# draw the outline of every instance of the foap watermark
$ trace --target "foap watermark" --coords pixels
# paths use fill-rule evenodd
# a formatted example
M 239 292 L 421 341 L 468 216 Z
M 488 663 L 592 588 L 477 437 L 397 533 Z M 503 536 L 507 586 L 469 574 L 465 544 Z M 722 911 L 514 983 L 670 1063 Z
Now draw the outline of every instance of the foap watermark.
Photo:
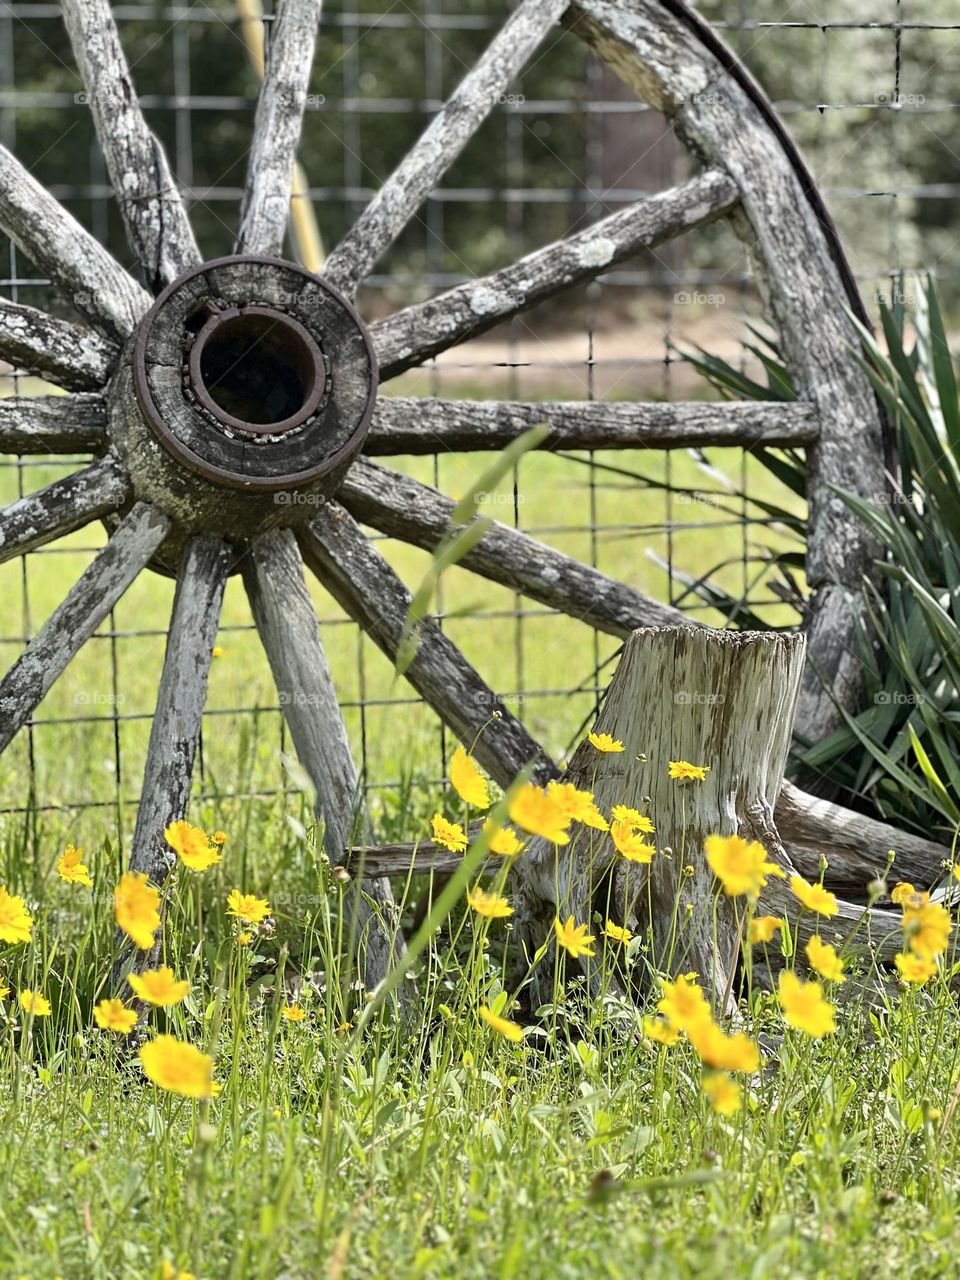
M 274 505 L 312 507 L 318 508 L 324 506 L 329 500 L 327 496 L 321 493 L 294 491 L 282 491 L 274 494 L 273 500 Z
M 874 695 L 873 701 L 877 705 L 886 706 L 890 705 L 899 706 L 910 706 L 926 704 L 927 700 L 923 694 L 907 693 L 900 691 L 888 691 L 884 690 Z
M 478 690 L 474 696 L 474 701 L 478 706 L 489 707 L 516 705 L 520 705 L 526 701 L 526 695 L 518 692 L 503 694 L 497 694 L 489 690 Z
M 673 494 L 673 502 L 677 504 L 700 504 L 719 508 L 723 503 L 723 495 L 718 494 L 707 491 L 686 491 Z
M 707 692 L 700 690 L 677 690 L 674 694 L 674 702 L 678 705 L 705 706 L 719 706 L 725 704 L 725 695 L 721 693 Z
M 522 493 L 507 493 L 496 491 L 477 491 L 472 495 L 476 505 L 503 506 L 521 505 L 527 500 Z
M 125 704 L 126 698 L 124 694 L 120 693 L 107 692 L 99 690 L 77 690 L 73 696 L 73 703 L 77 706 L 97 706 L 120 707 Z
M 501 106 L 516 107 L 524 105 L 526 101 L 525 95 L 521 93 L 511 93 L 497 92 L 492 95 L 493 104 Z
M 892 110 L 900 110 L 904 108 L 923 106 L 926 101 L 925 95 L 913 93 L 891 92 L 883 90 L 875 93 L 873 100 L 875 106 Z
M 724 305 L 726 300 L 724 293 L 705 292 L 698 290 L 687 291 L 683 290 L 675 293 L 673 301 L 675 305 L 710 307 L 718 308 Z

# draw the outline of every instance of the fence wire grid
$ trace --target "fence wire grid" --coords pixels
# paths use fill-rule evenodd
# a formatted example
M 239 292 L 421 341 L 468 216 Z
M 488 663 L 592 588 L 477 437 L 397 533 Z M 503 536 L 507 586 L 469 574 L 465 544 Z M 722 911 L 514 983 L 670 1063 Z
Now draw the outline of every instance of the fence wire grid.
M 940 280 L 948 311 L 954 306 L 960 151 L 952 91 L 960 61 L 960 0 L 750 4 L 717 0 L 701 10 L 760 80 L 802 148 L 832 212 L 868 304 L 923 270 Z M 368 319 L 499 266 L 686 175 L 689 161 L 660 117 L 638 102 L 572 35 L 553 33 L 367 283 L 359 307 Z M 769 626 L 796 621 L 770 553 L 800 551 L 790 528 L 766 515 L 757 497 L 803 514 L 755 457 L 741 449 L 529 456 L 489 502 L 489 514 L 719 626 L 725 620 L 690 585 L 704 573 Z M 762 316 L 741 249 L 720 225 L 649 254 L 388 384 L 381 393 L 517 399 L 677 399 L 708 394 L 678 351 L 698 345 L 737 362 L 747 320 Z M 326 3 L 300 153 L 325 246 L 336 243 L 500 26 L 510 7 L 497 0 Z M 171 583 L 156 575 L 138 581 L 51 692 L 0 764 L 0 813 L 95 841 L 106 830 L 121 844 L 132 828 L 172 599 Z M 120 3 L 113 7 L 145 112 L 166 148 L 207 258 L 231 252 L 257 92 L 232 3 Z M 549 750 L 561 757 L 592 713 L 619 643 L 498 587 L 454 569 L 445 576 L 437 603 L 446 630 Z M 0 138 L 123 263 L 131 262 L 57 4 L 0 0 Z M 445 775 L 449 736 L 332 601 L 316 590 L 322 631 L 359 766 L 381 830 L 403 836 L 413 784 L 439 785 Z M 223 810 L 251 800 L 285 804 L 298 782 L 279 762 L 288 748 L 280 711 L 238 582 L 228 585 L 195 786 L 198 802 Z M 0 568 L 0 661 L 6 670 L 104 541 L 89 528 Z M 453 497 L 463 493 L 491 460 L 486 455 L 388 460 Z M 62 308 L 46 281 L 10 242 L 0 239 L 2 296 L 52 310 Z M 82 459 L 0 459 L 0 495 L 6 503 L 74 470 Z M 384 540 L 380 545 L 409 586 L 419 581 L 427 562 L 422 554 Z M 0 366 L 0 395 L 36 395 L 38 380 Z

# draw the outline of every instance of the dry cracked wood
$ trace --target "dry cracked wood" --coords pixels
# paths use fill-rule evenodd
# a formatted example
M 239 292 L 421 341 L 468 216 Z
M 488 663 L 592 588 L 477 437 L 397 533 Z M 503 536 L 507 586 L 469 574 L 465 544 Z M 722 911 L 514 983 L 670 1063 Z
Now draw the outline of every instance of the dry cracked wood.
M 532 764 L 534 778 L 543 782 L 556 775 L 557 767 L 432 619 L 425 619 L 418 628 L 416 653 L 405 672 L 406 678 L 456 736 L 502 786 L 507 787 L 524 767 Z M 396 660 L 411 599 L 410 593 L 346 511 L 334 504 L 326 504 L 300 538 L 305 561 L 350 616 L 392 661 Z
M 120 508 L 132 495 L 131 481 L 116 459 L 108 455 L 85 469 L 57 481 L 39 491 L 22 498 L 0 511 L 0 564 L 17 555 L 22 555 Z
M 132 248 L 147 286 L 155 294 L 185 271 L 200 262 L 200 252 L 161 144 L 144 120 L 108 0 L 62 0 L 63 15 L 107 167 Z
M 118 358 L 118 347 L 91 329 L 50 316 L 32 307 L 0 299 L 0 358 L 22 370 L 42 377 L 68 390 L 82 391 L 97 390 L 105 385 Z
M 122 341 L 127 338 L 150 305 L 150 296 L 26 169 L 6 148 L 0 146 L 0 226 L 36 266 L 60 288 L 74 307 L 87 317 L 92 325 L 110 339 Z
M 158 885 L 163 883 L 176 857 L 163 836 L 167 826 L 185 816 L 190 793 L 193 768 L 200 737 L 212 652 L 218 632 L 223 595 L 232 552 L 227 542 L 213 535 L 196 535 L 187 542 L 180 565 L 162 673 L 152 725 L 130 864 L 132 870 L 145 873 Z
M 35 396 L 12 396 L 0 398 L 0 452 L 24 455 L 43 454 L 71 454 L 102 451 L 106 446 L 106 403 L 102 396 L 95 394 L 76 394 L 68 396 L 51 395 Z
M 659 0 L 575 0 L 564 20 L 643 99 L 665 114 L 687 148 L 710 163 L 722 165 L 741 192 L 741 231 L 800 398 L 815 406 L 823 429 L 816 446 L 810 450 L 808 484 L 810 504 L 807 579 L 816 590 L 806 628 L 812 661 L 806 664 L 796 726 L 802 740 L 818 742 L 843 721 L 833 697 L 855 709 L 862 681 L 854 624 L 863 576 L 872 572 L 876 546 L 852 511 L 831 490 L 834 484 L 869 500 L 885 493 L 882 417 L 860 359 L 861 343 L 849 311 L 862 307 L 811 180 L 759 91 L 695 15 L 679 7 L 673 12 Z M 847 289 L 825 290 L 822 282 L 839 277 Z
M 819 426 L 814 408 L 800 403 L 708 402 L 673 403 L 461 401 L 399 397 L 380 399 L 364 447 L 365 454 L 375 456 L 431 454 L 449 451 L 500 451 L 531 427 L 545 423 L 549 433 L 540 447 L 553 450 L 650 448 L 655 449 L 703 448 L 708 446 L 797 447 L 809 445 L 817 439 Z
M 243 578 L 260 638 L 268 657 L 284 715 L 300 761 L 315 788 L 317 817 L 324 823 L 326 855 L 336 864 L 362 833 L 365 825 L 360 785 L 340 707 L 319 632 L 316 614 L 304 580 L 303 564 L 293 532 L 277 528 L 254 540 L 242 562 Z M 388 880 L 366 880 L 347 900 L 353 928 L 357 930 L 362 972 L 368 990 L 380 983 L 405 949 Z
M 658 602 L 588 566 L 550 548 L 518 530 L 494 521 L 480 542 L 461 557 L 458 564 L 484 577 L 509 587 L 607 633 L 623 637 L 641 625 L 691 625 L 681 611 Z M 433 551 L 450 531 L 450 522 L 455 504 L 436 490 L 363 459 L 355 461 L 338 495 L 344 506 L 362 522 L 381 532 Z
M 562 289 L 596 277 L 623 260 L 729 212 L 737 204 L 738 190 L 731 178 L 720 170 L 710 170 L 671 190 L 647 197 L 598 221 L 585 230 L 533 252 L 508 267 L 448 291 L 424 303 L 410 306 L 371 327 L 382 379 L 387 379 L 457 344 L 482 333 L 508 317 L 528 309 Z
M 388 249 L 506 91 L 512 81 L 567 7 L 568 0 L 522 0 L 489 46 L 402 162 L 384 183 L 356 223 L 328 258 L 322 273 L 326 279 L 351 297 L 378 259 Z
M 321 9 L 320 0 L 279 0 L 275 19 L 271 25 L 264 78 L 258 99 L 244 195 L 235 252 L 280 256 L 289 213 L 294 164 L 299 143 Z
M 121 522 L 109 540 L 0 683 L 0 751 L 4 750 L 75 655 L 92 635 L 152 556 L 169 531 L 171 522 L 162 512 L 148 504 L 138 502 Z

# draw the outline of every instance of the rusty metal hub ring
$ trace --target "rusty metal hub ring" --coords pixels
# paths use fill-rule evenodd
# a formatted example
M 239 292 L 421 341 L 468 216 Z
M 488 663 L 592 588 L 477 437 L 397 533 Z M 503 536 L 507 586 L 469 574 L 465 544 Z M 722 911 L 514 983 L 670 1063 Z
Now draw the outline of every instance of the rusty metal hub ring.
M 307 487 L 345 465 L 363 444 L 375 401 L 378 377 L 375 356 L 367 330 L 351 304 L 329 285 L 294 264 L 265 257 L 239 256 L 212 261 L 188 272 L 163 291 L 142 322 L 133 347 L 133 382 L 139 409 L 153 436 L 187 469 L 220 486 L 267 490 Z

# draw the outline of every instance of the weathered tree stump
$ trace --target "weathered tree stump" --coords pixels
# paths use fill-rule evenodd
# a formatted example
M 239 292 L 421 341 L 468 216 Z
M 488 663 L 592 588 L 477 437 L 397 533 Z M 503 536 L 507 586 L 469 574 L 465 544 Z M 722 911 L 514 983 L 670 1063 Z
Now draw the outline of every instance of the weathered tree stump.
M 586 740 L 576 750 L 563 780 L 590 791 L 604 815 L 622 803 L 649 815 L 657 830 L 649 839 L 658 850 L 650 864 L 631 862 L 618 853 L 609 835 L 574 823 L 569 844 L 558 848 L 538 838 L 516 862 L 517 931 L 531 952 L 542 943 L 555 915 L 573 914 L 578 922 L 621 921 L 649 937 L 648 971 L 672 973 L 696 971 L 719 1000 L 730 994 L 739 956 L 745 899 L 725 897 L 706 861 L 703 842 L 710 834 L 735 835 L 761 842 L 783 878 L 771 877 L 761 897 L 761 910 L 797 919 L 800 906 L 789 889 L 789 878 L 798 873 L 777 831 L 775 812 L 783 781 L 804 659 L 804 637 L 781 633 L 719 632 L 696 628 L 643 628 L 630 635 L 594 729 L 624 743 L 624 751 L 603 753 Z M 708 768 L 702 781 L 671 779 L 667 764 L 680 760 Z M 871 936 L 881 941 L 895 930 L 894 918 L 872 911 Z M 861 916 L 865 908 L 841 902 L 836 919 L 843 928 Z M 809 916 L 798 925 L 801 940 L 814 930 Z

